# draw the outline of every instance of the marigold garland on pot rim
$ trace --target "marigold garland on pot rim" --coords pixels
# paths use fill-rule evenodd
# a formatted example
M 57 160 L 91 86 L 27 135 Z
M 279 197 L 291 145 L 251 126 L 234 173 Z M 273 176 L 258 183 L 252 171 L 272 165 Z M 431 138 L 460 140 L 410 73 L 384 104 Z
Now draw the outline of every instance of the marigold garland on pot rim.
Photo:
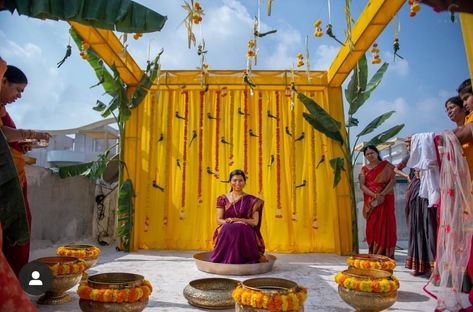
M 386 278 L 359 278 L 339 272 L 335 276 L 335 282 L 342 287 L 347 289 L 365 292 L 386 293 L 394 291 L 399 288 L 399 282 L 397 278 L 393 276 Z
M 137 287 L 121 289 L 104 288 L 99 289 L 90 287 L 86 282 L 80 284 L 77 292 L 80 298 L 85 300 L 89 300 L 98 302 L 119 303 L 130 303 L 140 301 L 146 301 L 149 297 L 152 292 L 152 285 L 148 280 L 144 280 L 143 284 Z
M 284 293 L 270 293 L 246 288 L 241 285 L 233 290 L 232 296 L 236 303 L 245 306 L 250 306 L 259 309 L 265 309 L 271 311 L 297 311 L 304 303 L 307 297 L 307 289 L 299 286 Z
M 92 258 L 93 259 L 97 258 L 100 254 L 100 249 L 94 246 L 86 247 L 82 248 L 74 247 L 62 246 L 57 248 L 56 253 L 57 255 L 74 257 L 82 259 L 88 259 Z
M 383 260 L 372 258 L 374 259 L 358 259 L 355 257 L 351 256 L 349 257 L 348 257 L 346 261 L 347 265 L 357 268 L 364 269 L 372 269 L 389 270 L 393 270 L 396 266 L 396 261 L 392 259 Z
M 56 263 L 49 267 L 51 271 L 53 276 L 58 276 L 74 274 L 80 274 L 84 272 L 86 267 L 84 260 L 78 259 L 72 263 Z

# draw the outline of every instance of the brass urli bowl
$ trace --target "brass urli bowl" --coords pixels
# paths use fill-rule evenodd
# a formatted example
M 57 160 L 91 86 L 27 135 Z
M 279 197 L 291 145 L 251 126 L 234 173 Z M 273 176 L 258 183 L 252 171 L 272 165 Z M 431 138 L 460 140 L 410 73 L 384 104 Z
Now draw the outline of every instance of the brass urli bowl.
M 267 254 L 265 255 L 268 261 L 264 262 L 247 264 L 235 264 L 215 263 L 210 261 L 211 252 L 201 252 L 193 255 L 196 265 L 199 270 L 204 272 L 222 275 L 233 275 L 237 276 L 246 275 L 251 275 L 262 274 L 271 271 L 277 258 L 273 255 Z
M 99 289 L 122 289 L 138 287 L 144 284 L 144 277 L 141 275 L 130 273 L 113 272 L 111 273 L 103 273 L 89 276 L 87 280 L 88 287 Z M 99 302 L 90 300 L 80 299 L 79 301 L 79 305 L 82 311 L 87 312 L 137 312 L 141 311 L 146 307 L 148 300 L 133 302 L 129 303 Z
M 343 301 L 344 301 L 351 306 L 357 311 L 368 312 L 375 312 L 385 310 L 394 304 L 397 299 L 397 290 L 390 292 L 384 293 L 364 292 L 355 290 L 347 289 L 339 285 L 338 292 Z M 342 272 L 345 275 L 359 279 L 369 280 L 373 280 L 387 278 L 389 278 L 393 275 L 388 271 L 373 269 L 366 269 L 350 268 Z
M 234 302 L 232 295 L 233 290 L 237 287 L 239 282 L 236 280 L 224 278 L 205 278 L 191 281 L 183 290 L 183 294 L 190 304 L 197 307 L 207 309 L 230 309 L 234 307 Z
M 91 245 L 81 244 L 71 244 L 69 245 L 65 245 L 61 247 L 63 247 L 70 250 L 87 250 L 92 248 L 96 246 Z M 97 260 L 97 257 L 93 258 L 92 259 L 91 257 L 82 259 L 85 263 L 85 270 L 89 269 L 91 267 L 96 264 Z
M 75 273 L 64 275 L 53 276 L 50 288 L 47 292 L 38 299 L 38 303 L 47 305 L 54 304 L 60 304 L 65 303 L 71 301 L 71 297 L 65 292 L 77 284 L 80 280 L 82 276 L 82 272 L 80 273 Z M 74 257 L 60 256 L 54 256 L 50 257 L 45 257 L 39 258 L 33 261 L 43 263 L 51 267 L 56 264 L 63 264 L 72 265 L 79 259 Z

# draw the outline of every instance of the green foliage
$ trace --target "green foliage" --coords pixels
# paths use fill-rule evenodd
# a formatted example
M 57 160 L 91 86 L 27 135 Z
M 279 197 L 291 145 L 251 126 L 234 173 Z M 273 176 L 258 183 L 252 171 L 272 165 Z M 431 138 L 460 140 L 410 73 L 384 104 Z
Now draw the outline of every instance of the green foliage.
M 303 117 L 317 130 L 343 145 L 344 141 L 342 135 L 340 132 L 341 124 L 336 120 L 329 114 L 318 104 L 310 98 L 299 92 L 298 95 L 299 100 L 303 103 L 310 113 L 303 112 Z
M 126 179 L 121 185 L 119 189 L 118 208 L 117 213 L 118 221 L 118 225 L 117 234 L 122 240 L 126 251 L 130 251 L 130 242 L 132 226 L 133 204 L 133 198 L 134 194 L 132 181 L 130 179 Z
M 130 0 L 96 0 L 92 1 L 80 0 L 4 0 L 0 11 L 7 10 L 13 14 L 15 10 L 20 15 L 25 15 L 33 18 L 72 21 L 85 25 L 128 33 L 138 33 L 152 32 L 161 30 L 168 18 L 142 5 Z
M 391 115 L 396 111 L 389 111 L 391 112 L 387 112 L 377 117 L 368 124 L 357 136 L 358 137 L 368 134 L 372 132 L 388 119 L 392 116 Z
M 334 176 L 333 187 L 335 188 L 338 184 L 341 178 L 341 171 L 345 171 L 344 164 L 344 158 L 342 157 L 338 157 L 330 160 L 330 164 L 334 172 Z
M 80 164 L 72 165 L 65 166 L 58 168 L 58 173 L 61 178 L 65 178 L 70 177 L 81 175 L 86 176 L 92 179 L 97 179 L 101 178 L 103 173 L 107 166 L 109 160 L 109 156 L 110 150 L 107 150 L 104 154 L 99 154 L 96 161 L 89 162 Z
M 377 135 L 370 140 L 366 145 L 375 145 L 375 146 L 383 143 L 395 136 L 401 131 L 404 126 L 404 124 L 400 124 L 393 127 Z

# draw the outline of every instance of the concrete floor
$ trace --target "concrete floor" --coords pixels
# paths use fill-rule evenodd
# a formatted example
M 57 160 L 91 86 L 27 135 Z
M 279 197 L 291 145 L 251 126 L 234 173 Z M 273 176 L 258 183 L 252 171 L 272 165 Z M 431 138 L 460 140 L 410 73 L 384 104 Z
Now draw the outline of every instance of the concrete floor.
M 114 247 L 103 247 L 97 264 L 87 272 L 91 275 L 96 273 L 115 272 L 127 272 L 141 274 L 152 283 L 154 289 L 147 307 L 144 311 L 206 311 L 189 305 L 182 294 L 183 289 L 191 280 L 217 276 L 202 272 L 197 269 L 192 257 L 195 252 L 187 251 L 142 251 L 131 253 L 116 252 Z M 311 254 L 275 254 L 278 258 L 272 271 L 258 276 L 265 276 L 278 277 L 292 280 L 308 288 L 308 298 L 305 305 L 305 311 L 354 311 L 341 300 L 337 292 L 337 286 L 333 279 L 336 273 L 346 268 L 345 257 L 329 254 Z M 398 265 L 394 273 L 399 279 L 401 287 L 398 292 L 398 300 L 388 311 L 433 311 L 436 303 L 434 299 L 430 298 L 421 288 L 427 283 L 427 278 L 411 276 L 404 266 L 406 250 L 396 250 Z M 76 292 L 77 286 L 67 292 L 72 296 L 72 301 L 62 305 L 50 306 L 38 305 L 39 311 L 80 311 Z M 36 245 L 31 254 L 31 259 L 54 255 L 57 246 L 40 246 Z M 234 276 L 229 278 L 243 280 L 256 276 Z M 36 303 L 37 297 L 32 296 L 32 300 Z M 429 286 L 431 290 L 436 287 Z

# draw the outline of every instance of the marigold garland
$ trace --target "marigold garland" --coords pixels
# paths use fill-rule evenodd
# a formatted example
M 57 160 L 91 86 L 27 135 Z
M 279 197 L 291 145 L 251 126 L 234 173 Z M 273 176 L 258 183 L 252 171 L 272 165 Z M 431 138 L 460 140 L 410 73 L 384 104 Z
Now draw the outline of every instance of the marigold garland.
M 203 143 L 204 111 L 204 101 L 205 91 L 200 91 L 200 104 L 199 127 L 199 135 L 198 139 L 199 149 L 198 154 L 199 152 L 198 161 L 198 202 L 200 205 L 203 201 L 202 194 L 202 177 L 203 169 L 202 165 L 203 161 Z
M 281 199 L 281 166 L 280 147 L 281 141 L 280 126 L 281 122 L 280 105 L 280 99 L 279 92 L 276 92 L 276 149 L 276 182 L 277 192 L 276 197 L 277 195 L 276 212 L 276 218 L 282 218 Z
M 100 249 L 94 246 L 87 247 L 79 249 L 78 248 L 62 246 L 57 248 L 56 253 L 57 255 L 75 257 L 81 259 L 88 259 L 92 258 L 93 259 L 97 258 L 100 254 Z
M 86 282 L 80 284 L 77 291 L 78 294 L 81 299 L 94 301 L 98 302 L 119 303 L 130 303 L 140 301 L 146 301 L 149 297 L 152 292 L 152 285 L 148 280 L 144 280 L 143 285 L 136 287 L 132 288 L 120 289 L 112 289 L 108 288 L 100 289 L 93 288 L 88 286 Z
M 393 276 L 389 278 L 374 279 L 370 279 L 358 278 L 347 275 L 342 272 L 340 272 L 335 275 L 335 282 L 342 287 L 347 289 L 365 292 L 386 293 L 394 291 L 399 288 L 399 282 L 397 278 Z
M 185 105 L 184 128 L 184 144 L 182 168 L 183 171 L 182 176 L 182 186 L 181 201 L 181 205 L 180 218 L 181 220 L 185 218 L 185 209 L 184 211 L 185 205 L 186 183 L 186 179 L 187 157 L 187 145 L 188 137 L 187 133 L 188 129 L 189 109 L 189 96 L 188 92 L 184 92 L 185 101 Z
M 259 127 L 258 132 L 259 130 L 258 137 L 258 160 L 259 168 L 258 182 L 259 194 L 263 194 L 263 130 L 262 132 L 263 122 L 262 118 L 263 110 L 263 103 L 262 94 L 263 93 L 259 92 L 258 107 L 258 123 Z
M 233 143 L 234 139 L 234 117 L 235 113 L 234 96 L 234 92 L 231 92 L 230 95 L 230 138 L 229 136 L 230 143 Z M 230 144 L 230 153 L 228 165 L 230 167 L 234 165 L 233 144 Z
M 84 272 L 86 267 L 84 260 L 80 259 L 78 259 L 72 263 L 57 263 L 49 267 L 51 271 L 53 276 L 59 276 L 73 274 L 80 274 Z
M 246 89 L 244 92 L 244 143 L 244 172 L 247 176 L 248 174 L 248 117 L 248 113 L 247 115 L 248 109 L 248 92 Z
M 250 306 L 259 309 L 266 309 L 270 311 L 297 311 L 304 303 L 307 297 L 307 289 L 299 286 L 284 293 L 279 294 L 275 293 L 268 293 L 251 289 L 247 289 L 240 285 L 233 291 L 232 296 L 236 303 L 245 306 Z
M 216 126 L 215 130 L 216 134 L 216 139 L 220 138 L 220 91 L 216 91 Z M 214 176 L 215 178 L 219 178 L 219 148 L 220 144 L 216 143 L 215 148 L 216 148 L 215 155 L 215 172 Z
M 396 261 L 392 259 L 391 259 L 384 261 L 375 259 L 369 260 L 365 260 L 357 259 L 352 256 L 349 256 L 346 261 L 347 265 L 357 268 L 364 269 L 372 269 L 389 270 L 393 270 L 396 266 Z

